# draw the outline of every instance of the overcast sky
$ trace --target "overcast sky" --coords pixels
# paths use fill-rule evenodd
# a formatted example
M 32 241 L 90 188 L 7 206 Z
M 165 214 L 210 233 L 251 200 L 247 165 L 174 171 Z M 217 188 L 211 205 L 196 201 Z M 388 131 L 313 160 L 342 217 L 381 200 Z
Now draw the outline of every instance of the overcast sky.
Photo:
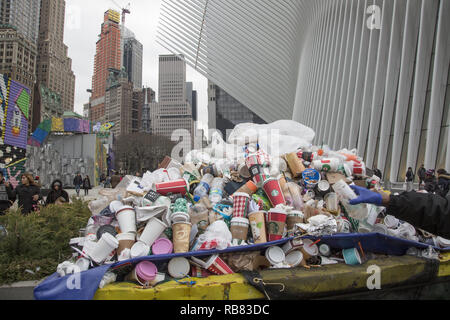
M 129 2 L 131 14 L 126 15 L 126 27 L 133 31 L 137 38 L 143 45 L 143 85 L 151 88 L 158 93 L 158 55 L 170 53 L 156 42 L 156 33 L 160 12 L 161 0 L 66 0 L 66 17 L 64 42 L 69 47 L 69 56 L 72 60 L 72 68 L 76 77 L 75 100 L 75 112 L 82 114 L 84 104 L 88 102 L 90 95 L 85 90 L 91 88 L 96 44 L 103 20 L 103 14 L 107 9 L 121 10 L 114 2 L 125 7 Z M 187 65 L 187 81 L 193 82 L 193 87 L 198 93 L 198 111 L 199 119 L 202 123 L 201 127 L 206 128 L 207 120 L 207 79 Z

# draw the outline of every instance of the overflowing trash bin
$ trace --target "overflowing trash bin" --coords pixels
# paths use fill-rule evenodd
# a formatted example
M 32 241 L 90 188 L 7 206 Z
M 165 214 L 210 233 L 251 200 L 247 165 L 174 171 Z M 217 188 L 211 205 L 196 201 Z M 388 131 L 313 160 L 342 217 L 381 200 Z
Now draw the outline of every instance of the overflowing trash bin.
M 369 204 L 350 205 L 348 201 L 357 197 L 349 184 L 382 190 L 381 181 L 358 155 L 356 150 L 332 150 L 326 146 L 315 146 L 311 144 L 315 134 L 312 130 L 292 121 L 283 121 L 268 125 L 239 125 L 231 134 L 227 143 L 215 136 L 212 145 L 206 149 L 192 151 L 180 162 L 167 156 L 161 163 L 161 167 L 153 172 L 147 172 L 141 177 L 126 176 L 115 189 L 100 190 L 101 198 L 89 203 L 92 216 L 78 238 L 72 239 L 70 244 L 74 251 L 73 259 L 60 264 L 56 273 L 63 277 L 78 271 L 82 272 L 101 266 L 122 263 L 129 267 L 109 270 L 103 277 L 99 287 L 118 281 L 131 281 L 146 289 L 167 281 L 230 274 L 245 270 L 252 271 L 267 268 L 308 268 L 341 263 L 352 265 L 362 264 L 367 251 L 360 243 L 352 248 L 340 249 L 322 241 L 320 237 L 344 234 L 377 233 L 439 248 L 450 247 L 450 241 L 430 234 L 392 216 L 385 215 L 385 208 Z M 228 248 L 238 248 L 232 253 L 221 253 Z M 156 256 L 167 257 L 167 259 L 144 259 Z M 213 250 L 211 255 L 195 254 Z M 432 257 L 434 250 L 427 250 L 428 256 Z

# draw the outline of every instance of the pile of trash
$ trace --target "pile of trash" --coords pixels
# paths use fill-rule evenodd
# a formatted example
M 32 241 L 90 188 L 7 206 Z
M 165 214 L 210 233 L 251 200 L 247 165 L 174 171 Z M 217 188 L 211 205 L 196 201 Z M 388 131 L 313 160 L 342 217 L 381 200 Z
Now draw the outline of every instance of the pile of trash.
M 314 131 L 293 121 L 279 121 L 269 125 L 237 125 L 226 143 L 217 135 L 213 136 L 213 143 L 207 149 L 191 151 L 181 163 L 169 157 L 163 160 L 158 170 L 146 173 L 141 177 L 126 176 L 115 189 L 103 189 L 100 193 L 103 197 L 88 204 L 92 214 L 85 229 L 80 230 L 80 237 L 70 240 L 74 255 L 73 260 L 60 264 L 57 271 L 61 276 L 107 264 L 150 256 L 226 249 L 237 246 L 243 247 L 291 238 L 281 246 L 270 246 L 264 250 L 211 255 L 206 257 L 174 257 L 163 263 L 143 261 L 136 264 L 122 277 L 121 281 L 131 281 L 146 287 L 151 287 L 170 279 L 228 274 L 245 270 L 251 271 L 266 268 L 285 268 L 318 266 L 326 264 L 343 263 L 353 265 L 363 263 L 363 247 L 339 250 L 304 236 L 317 237 L 342 233 L 379 233 L 442 247 L 450 246 L 449 241 L 416 229 L 409 224 L 384 214 L 385 208 L 372 205 L 350 205 L 348 201 L 356 196 L 349 183 L 382 190 L 380 179 L 368 168 L 356 150 L 331 150 L 326 146 L 313 146 Z M 119 279 L 113 270 L 104 276 L 100 287 Z

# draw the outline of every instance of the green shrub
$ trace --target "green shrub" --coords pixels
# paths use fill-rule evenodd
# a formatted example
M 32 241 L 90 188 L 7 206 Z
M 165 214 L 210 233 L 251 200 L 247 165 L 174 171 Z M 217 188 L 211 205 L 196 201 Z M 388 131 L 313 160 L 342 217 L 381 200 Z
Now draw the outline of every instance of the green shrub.
M 11 210 L 5 215 L 0 217 L 0 223 L 6 230 L 6 234 L 0 236 L 0 284 L 7 284 L 18 281 L 39 280 L 54 273 L 58 264 L 71 258 L 73 251 L 68 244 L 71 238 L 79 237 L 79 230 L 86 226 L 88 220 L 91 215 L 86 203 L 75 199 L 72 204 L 65 204 L 60 206 L 52 205 L 41 209 L 40 213 L 32 213 L 25 216 L 21 214 L 19 210 Z

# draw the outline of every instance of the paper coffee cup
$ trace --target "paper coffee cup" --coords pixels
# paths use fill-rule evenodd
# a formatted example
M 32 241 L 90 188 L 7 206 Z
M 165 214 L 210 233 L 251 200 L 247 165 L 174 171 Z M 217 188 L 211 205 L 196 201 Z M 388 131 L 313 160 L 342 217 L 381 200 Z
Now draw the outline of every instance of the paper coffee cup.
M 284 261 L 285 261 L 286 256 L 284 252 L 281 248 L 277 246 L 273 246 L 268 248 L 265 253 L 265 256 L 269 262 L 273 265 L 275 265 L 283 262 Z
M 136 216 L 135 212 L 133 208 L 129 206 L 123 206 L 120 210 L 116 212 L 116 219 L 117 219 L 122 233 L 136 233 L 137 229 L 136 228 Z
M 298 157 L 296 153 L 290 153 L 286 155 L 286 157 L 287 163 L 292 174 L 294 178 L 300 177 L 304 170 L 306 169 L 302 162 Z
M 172 225 L 173 233 L 173 237 L 174 253 L 184 253 L 189 252 L 190 236 L 192 226 L 191 223 L 181 222 L 180 223 L 176 223 Z
M 243 218 L 247 217 L 248 210 L 249 208 L 250 196 L 246 193 L 239 193 L 237 192 L 233 194 L 233 217 Z
M 293 251 L 301 249 L 304 243 L 302 239 L 300 238 L 295 238 L 285 243 L 282 247 L 282 250 L 286 253 L 284 254 L 288 254 Z
M 135 242 L 136 236 L 136 234 L 132 233 L 121 233 L 116 235 L 116 238 L 119 242 L 119 246 L 117 250 L 117 255 L 120 256 L 120 255 L 124 249 L 131 249 Z
M 248 215 L 251 229 L 252 231 L 253 239 L 255 244 L 266 243 L 267 241 L 266 229 L 265 216 L 266 213 L 263 211 L 255 211 L 257 212 L 253 212 Z
M 119 244 L 118 240 L 115 237 L 108 233 L 104 233 L 101 238 L 96 244 L 93 248 L 92 252 L 90 252 L 89 256 L 90 256 L 92 260 L 98 264 L 101 264 L 112 252 L 113 251 L 118 248 Z
M 155 279 L 157 272 L 157 267 L 152 262 L 148 261 L 143 261 L 136 265 L 136 266 L 133 270 L 128 278 L 128 280 L 130 280 L 138 283 L 143 286 L 149 286 L 151 281 Z
M 150 251 L 150 247 L 146 244 L 140 241 L 139 241 L 135 243 L 131 249 L 130 254 L 131 258 L 135 258 L 148 256 Z
M 205 264 L 205 268 L 209 271 L 217 275 L 232 274 L 235 272 L 218 256 L 220 255 L 213 255 Z
M 288 230 L 292 230 L 297 223 L 303 223 L 304 221 L 304 216 L 302 212 L 300 211 L 291 210 L 287 215 L 286 223 L 287 227 Z
M 317 244 L 313 244 L 313 241 L 309 239 L 305 239 L 303 240 L 304 244 L 302 248 L 301 249 L 301 253 L 302 251 L 305 260 L 307 260 L 318 255 L 319 254 L 319 250 Z
M 263 189 L 268 197 L 273 207 L 275 207 L 280 204 L 286 204 L 286 201 L 279 182 L 277 179 L 269 179 L 265 181 L 263 185 Z
M 268 240 L 269 242 L 278 240 L 282 239 L 286 222 L 287 215 L 285 211 L 282 209 L 277 208 L 273 208 L 271 209 L 270 209 L 267 215 L 267 224 Z
M 249 220 L 245 218 L 232 218 L 231 223 L 230 230 L 232 234 L 232 239 L 236 239 L 246 241 L 247 239 L 248 232 L 249 228 Z
M 180 279 L 186 277 L 189 273 L 190 269 L 190 265 L 189 261 L 185 258 L 181 257 L 177 257 L 179 258 L 175 258 L 171 259 L 168 265 L 168 271 L 170 275 L 170 276 L 176 279 Z
M 153 218 L 148 221 L 146 226 L 139 238 L 139 242 L 140 241 L 144 243 L 148 246 L 151 247 L 152 245 L 160 236 L 168 226 L 163 222 L 157 218 Z
M 304 261 L 303 255 L 301 251 L 296 250 L 288 254 L 285 259 L 286 263 L 290 265 L 293 269 L 294 268 L 300 265 L 304 265 L 306 264 Z

